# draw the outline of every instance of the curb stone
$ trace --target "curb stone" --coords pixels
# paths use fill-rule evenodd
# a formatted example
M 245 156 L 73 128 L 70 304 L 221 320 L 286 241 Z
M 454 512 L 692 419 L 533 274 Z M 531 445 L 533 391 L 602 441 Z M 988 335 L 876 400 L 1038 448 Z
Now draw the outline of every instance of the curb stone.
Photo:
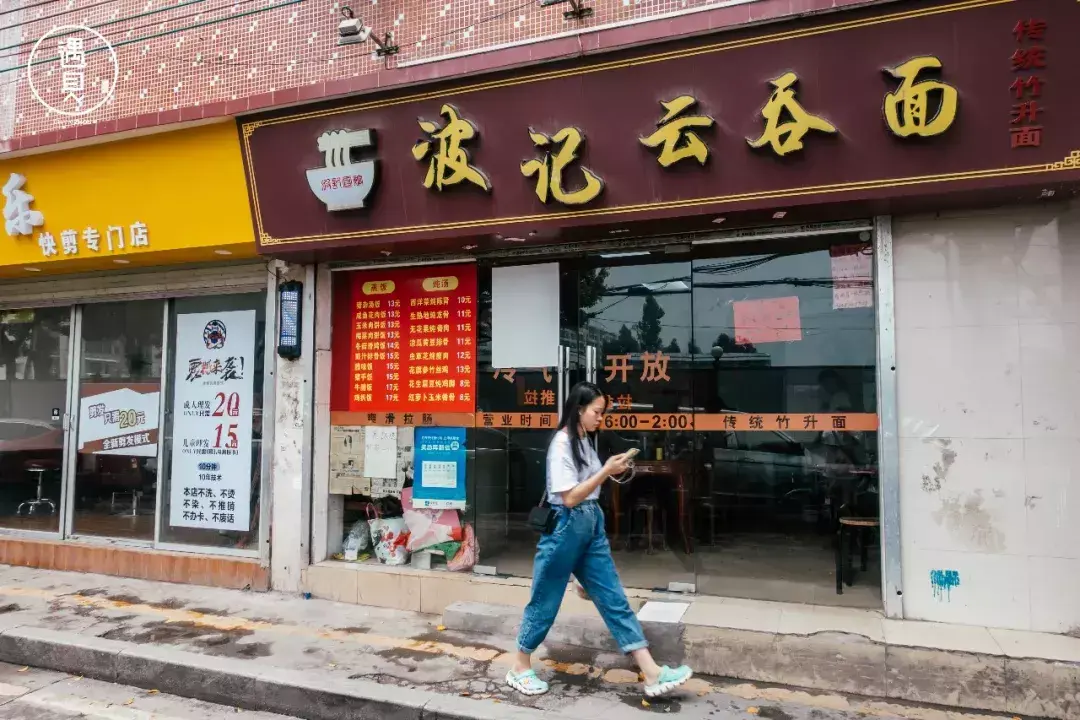
M 307 720 L 521 720 L 574 720 L 567 716 L 506 704 L 435 693 L 419 689 L 404 690 L 369 681 L 340 679 L 313 672 L 253 664 L 247 660 L 232 659 L 28 626 L 0 624 L 0 662 L 41 668 L 246 709 L 301 717 Z

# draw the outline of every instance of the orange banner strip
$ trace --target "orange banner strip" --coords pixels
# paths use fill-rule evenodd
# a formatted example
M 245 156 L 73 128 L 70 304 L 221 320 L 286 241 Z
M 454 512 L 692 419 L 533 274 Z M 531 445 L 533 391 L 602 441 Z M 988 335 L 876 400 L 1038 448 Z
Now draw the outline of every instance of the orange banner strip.
M 615 412 L 604 415 L 601 429 L 619 432 L 669 432 L 673 431 L 734 432 L 873 432 L 878 430 L 878 416 L 874 413 L 814 414 L 768 413 L 756 414 L 740 413 L 718 414 L 668 413 L 631 413 Z M 438 412 L 372 413 L 336 411 L 331 413 L 332 425 L 365 426 L 469 427 L 499 429 L 554 429 L 559 421 L 557 413 L 502 412 L 480 413 L 442 413 Z
M 331 415 L 331 424 L 347 426 L 448 427 L 473 427 L 476 421 L 476 416 L 471 413 L 421 412 L 370 413 L 351 411 L 333 411 Z
M 726 431 L 749 432 L 757 431 L 810 432 L 834 431 L 839 432 L 873 432 L 878 430 L 878 416 L 873 413 L 815 414 L 779 413 L 767 413 L 757 414 L 739 413 L 737 414 L 698 414 L 693 416 L 694 429 L 701 431 Z

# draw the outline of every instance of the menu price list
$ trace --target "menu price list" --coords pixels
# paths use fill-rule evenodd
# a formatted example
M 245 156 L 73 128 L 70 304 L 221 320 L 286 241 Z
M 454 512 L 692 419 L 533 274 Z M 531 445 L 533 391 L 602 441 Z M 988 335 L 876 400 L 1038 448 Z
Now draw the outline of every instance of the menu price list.
M 350 277 L 353 310 L 351 363 L 352 381 L 349 410 L 363 412 L 472 412 L 475 406 L 476 349 L 476 270 L 473 264 L 432 268 L 402 268 L 379 272 L 357 272 Z

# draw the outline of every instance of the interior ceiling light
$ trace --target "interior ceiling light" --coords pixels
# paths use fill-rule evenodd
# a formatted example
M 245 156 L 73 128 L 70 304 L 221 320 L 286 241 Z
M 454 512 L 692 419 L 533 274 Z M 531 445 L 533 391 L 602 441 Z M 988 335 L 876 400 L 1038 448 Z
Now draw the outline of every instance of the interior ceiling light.
M 727 219 L 724 217 L 716 217 L 711 221 L 715 224 L 722 224 Z
M 785 211 L 777 211 L 773 213 L 772 218 L 775 219 L 782 219 L 786 216 L 787 212 Z
M 640 251 L 630 251 L 618 252 L 600 253 L 600 257 L 606 259 L 611 259 L 650 255 L 650 252 L 646 250 Z
M 23 269 L 29 272 L 41 272 L 41 268 L 27 266 L 23 268 Z

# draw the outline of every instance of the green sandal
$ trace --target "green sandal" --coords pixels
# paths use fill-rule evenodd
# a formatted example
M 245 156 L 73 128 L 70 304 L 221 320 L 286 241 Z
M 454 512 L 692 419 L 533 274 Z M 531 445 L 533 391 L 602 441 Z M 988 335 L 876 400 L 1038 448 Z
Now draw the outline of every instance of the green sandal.
M 674 669 L 664 666 L 661 668 L 661 672 L 656 683 L 651 685 L 645 683 L 644 692 L 646 696 L 652 698 L 661 697 L 669 694 L 677 688 L 687 682 L 692 676 L 692 670 L 688 667 L 684 665 Z
M 507 673 L 506 678 L 506 682 L 510 687 L 527 696 L 537 696 L 545 693 L 549 690 L 549 685 L 538 677 L 534 671 L 530 669 L 516 675 L 512 670 Z

